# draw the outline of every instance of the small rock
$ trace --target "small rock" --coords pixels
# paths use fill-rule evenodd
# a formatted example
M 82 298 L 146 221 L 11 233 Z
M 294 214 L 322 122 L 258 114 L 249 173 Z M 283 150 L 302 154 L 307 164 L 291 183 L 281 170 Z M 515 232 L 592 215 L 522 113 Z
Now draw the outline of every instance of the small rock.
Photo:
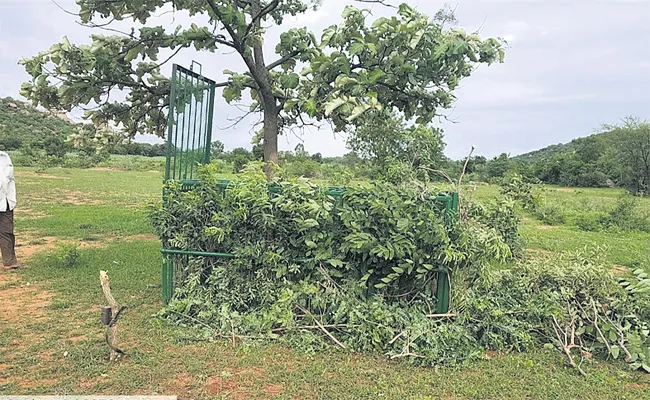
M 63 354 L 64 357 L 67 357 L 69 353 L 67 352 L 69 351 L 65 351 Z

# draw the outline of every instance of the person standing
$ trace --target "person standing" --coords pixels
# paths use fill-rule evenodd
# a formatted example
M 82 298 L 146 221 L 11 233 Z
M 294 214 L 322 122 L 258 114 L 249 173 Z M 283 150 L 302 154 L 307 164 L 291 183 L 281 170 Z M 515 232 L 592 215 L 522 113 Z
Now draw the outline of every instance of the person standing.
M 17 202 L 16 195 L 16 189 L 14 177 L 14 168 L 10 157 L 6 152 L 0 151 L 0 248 L 4 269 L 15 269 L 24 267 L 24 265 L 18 263 L 15 252 L 14 217 L 13 212 Z

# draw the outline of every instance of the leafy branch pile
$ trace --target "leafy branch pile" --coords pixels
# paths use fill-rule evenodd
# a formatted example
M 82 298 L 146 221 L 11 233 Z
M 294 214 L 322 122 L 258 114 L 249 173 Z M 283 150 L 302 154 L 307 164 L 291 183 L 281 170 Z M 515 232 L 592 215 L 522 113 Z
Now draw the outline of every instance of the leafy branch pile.
M 496 204 L 473 205 L 457 220 L 449 220 L 431 193 L 379 183 L 346 190 L 343 200 L 327 195 L 304 179 L 269 184 L 260 164 L 248 165 L 240 179 L 223 192 L 214 176 L 206 172 L 201 185 L 185 193 L 174 183 L 167 187 L 166 201 L 151 211 L 151 219 L 167 248 L 235 253 L 235 259 L 176 256 L 177 284 L 174 300 L 162 313 L 175 322 L 202 328 L 209 334 L 236 340 L 280 340 L 296 348 L 313 351 L 336 347 L 362 352 L 379 353 L 425 365 L 457 363 L 482 356 L 486 350 L 514 349 L 521 351 L 548 344 L 567 352 L 575 366 L 582 368 L 576 357 L 589 358 L 595 355 L 625 358 L 633 367 L 648 369 L 648 299 L 644 292 L 650 288 L 643 273 L 621 285 L 602 268 L 585 261 L 585 257 L 565 257 L 548 260 L 517 261 L 509 270 L 498 267 L 518 250 L 517 218 L 513 210 L 514 200 L 507 196 Z M 440 269 L 452 271 L 452 314 L 435 314 L 437 277 Z

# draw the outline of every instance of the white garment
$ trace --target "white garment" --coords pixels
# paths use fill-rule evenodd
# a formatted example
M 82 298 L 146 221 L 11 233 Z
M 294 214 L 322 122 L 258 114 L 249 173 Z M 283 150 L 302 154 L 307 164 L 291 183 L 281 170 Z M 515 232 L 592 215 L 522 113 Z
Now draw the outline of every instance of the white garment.
M 16 196 L 16 189 L 14 177 L 14 168 L 10 157 L 6 152 L 0 151 L 0 212 L 7 212 L 7 205 L 9 205 L 9 210 L 14 210 L 17 201 Z

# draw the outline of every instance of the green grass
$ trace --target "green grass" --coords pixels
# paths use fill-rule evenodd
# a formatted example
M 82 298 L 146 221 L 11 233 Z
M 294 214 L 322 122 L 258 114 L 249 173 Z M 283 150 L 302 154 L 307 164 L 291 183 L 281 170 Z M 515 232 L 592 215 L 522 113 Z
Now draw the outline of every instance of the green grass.
M 160 195 L 161 177 L 153 172 L 53 169 L 41 176 L 29 169 L 17 169 L 20 206 L 40 216 L 31 219 L 28 212 L 16 215 L 20 241 L 39 243 L 40 237 L 53 236 L 79 243 L 85 238 L 97 238 L 99 247 L 83 248 L 75 266 L 62 267 L 58 262 L 57 250 L 43 250 L 29 262 L 30 269 L 5 274 L 0 282 L 0 297 L 12 292 L 23 297 L 24 316 L 3 321 L 0 327 L 0 395 L 57 393 L 78 394 L 172 394 L 181 398 L 236 399 L 259 398 L 354 399 L 455 398 L 610 399 L 614 398 L 645 399 L 650 385 L 648 375 L 628 371 L 624 365 L 589 360 L 584 367 L 590 376 L 584 378 L 567 366 L 563 354 L 548 350 L 519 354 L 496 354 L 458 368 L 422 368 L 378 356 L 368 356 L 336 351 L 330 353 L 304 354 L 279 345 L 257 344 L 233 347 L 229 340 L 190 341 L 187 328 L 169 326 L 152 316 L 160 309 L 160 245 L 155 239 L 132 236 L 151 232 L 142 207 L 143 202 Z M 569 226 L 548 229 L 536 221 L 526 220 L 521 230 L 529 248 L 557 252 L 577 251 L 586 246 L 608 244 L 601 256 L 611 265 L 650 266 L 649 252 L 650 234 L 636 233 L 583 232 Z M 100 307 L 105 303 L 98 280 L 99 270 L 108 271 L 115 298 L 128 306 L 120 323 L 121 346 L 129 355 L 115 363 L 105 361 L 107 351 L 100 322 Z M 573 196 L 616 200 L 617 191 L 584 191 L 578 194 L 549 188 L 548 196 L 559 200 Z M 483 197 L 499 192 L 494 186 L 480 186 L 474 196 Z M 89 203 L 60 201 L 71 193 Z M 37 297 L 47 291 L 46 302 Z

